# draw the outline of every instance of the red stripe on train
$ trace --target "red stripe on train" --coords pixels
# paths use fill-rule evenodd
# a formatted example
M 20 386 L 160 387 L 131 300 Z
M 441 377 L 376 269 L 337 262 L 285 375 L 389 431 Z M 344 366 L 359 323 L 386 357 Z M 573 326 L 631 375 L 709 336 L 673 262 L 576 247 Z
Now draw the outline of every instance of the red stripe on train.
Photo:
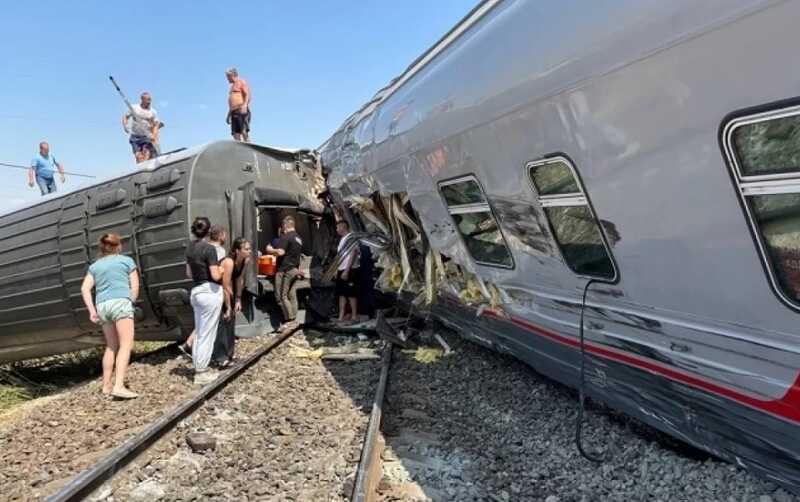
M 706 380 L 701 377 L 693 375 L 671 368 L 665 367 L 648 360 L 626 353 L 594 344 L 586 343 L 585 350 L 592 354 L 642 369 L 690 386 L 707 391 L 756 409 L 796 422 L 800 422 L 800 375 L 782 398 L 775 400 L 762 400 Z M 562 344 L 574 347 L 579 347 L 579 341 L 547 330 L 522 319 L 512 317 L 507 318 L 487 309 L 483 314 L 496 319 L 509 322 L 524 329 Z

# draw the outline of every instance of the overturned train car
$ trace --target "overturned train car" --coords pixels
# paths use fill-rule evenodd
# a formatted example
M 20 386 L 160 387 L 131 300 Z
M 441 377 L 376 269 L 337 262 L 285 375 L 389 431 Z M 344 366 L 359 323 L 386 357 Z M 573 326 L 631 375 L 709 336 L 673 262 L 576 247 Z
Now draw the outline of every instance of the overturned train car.
M 746 468 L 793 491 L 800 491 L 800 101 L 800 67 L 785 64 L 799 38 L 792 21 L 800 16 L 800 3 L 751 0 L 647 2 L 623 1 L 596 8 L 595 3 L 594 2 L 486 1 L 356 113 L 319 149 L 332 192 L 352 219 L 394 238 L 396 246 L 380 263 L 392 269 L 383 287 L 407 292 L 416 280 L 434 315 L 480 343 L 514 354 L 545 375 L 572 386 L 584 385 L 588 394 L 656 428 Z M 582 353 L 587 366 L 583 385 L 580 371 Z
M 203 216 L 229 229 L 229 240 L 241 236 L 253 241 L 254 249 L 263 249 L 274 235 L 282 214 L 296 214 L 308 257 L 313 256 L 311 227 L 323 208 L 316 196 L 324 184 L 313 156 L 306 151 L 288 151 L 228 141 L 221 141 L 155 158 L 141 165 L 137 171 L 69 193 L 45 199 L 40 203 L 0 216 L 0 362 L 4 362 L 71 351 L 102 343 L 102 330 L 89 321 L 79 290 L 88 266 L 96 257 L 98 237 L 112 231 L 123 237 L 123 252 L 135 259 L 141 275 L 141 292 L 137 305 L 137 339 L 172 340 L 187 336 L 194 322 L 188 299 L 191 282 L 186 278 L 184 253 L 191 238 L 189 228 L 194 217 Z M 269 302 L 258 301 L 272 288 L 269 279 L 258 275 L 254 260 L 246 272 L 245 309 L 237 320 L 238 335 L 249 336 L 262 332 L 270 322 Z M 317 238 L 325 232 L 314 232 Z

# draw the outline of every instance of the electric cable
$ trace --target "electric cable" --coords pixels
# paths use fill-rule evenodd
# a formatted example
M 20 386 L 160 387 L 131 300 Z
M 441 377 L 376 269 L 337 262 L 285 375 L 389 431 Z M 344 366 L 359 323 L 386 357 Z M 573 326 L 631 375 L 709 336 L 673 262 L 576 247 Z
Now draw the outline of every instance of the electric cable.
M 585 360 L 586 358 L 585 351 L 584 317 L 586 304 L 586 299 L 589 287 L 594 283 L 613 284 L 608 282 L 596 279 L 589 279 L 584 287 L 582 297 L 580 313 L 579 330 L 580 360 L 579 395 L 579 402 L 576 422 L 575 441 L 578 450 L 583 457 L 590 461 L 598 464 L 606 461 L 607 457 L 596 455 L 585 450 L 582 440 L 582 434 L 583 418 L 585 410 Z
M 27 170 L 31 169 L 31 167 L 22 165 L 8 163 L 0 162 L 0 166 L 10 168 L 22 169 Z M 77 173 L 64 171 L 65 175 L 88 178 L 96 178 L 96 176 Z

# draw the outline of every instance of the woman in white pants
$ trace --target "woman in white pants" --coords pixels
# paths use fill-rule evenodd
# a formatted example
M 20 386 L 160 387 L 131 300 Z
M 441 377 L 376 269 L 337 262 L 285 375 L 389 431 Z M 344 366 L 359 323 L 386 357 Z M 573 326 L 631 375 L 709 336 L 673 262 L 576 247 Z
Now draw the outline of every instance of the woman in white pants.
M 187 265 L 187 275 L 194 283 L 190 298 L 194 313 L 194 318 L 196 339 L 192 348 L 192 354 L 194 366 L 194 383 L 200 385 L 213 381 L 217 376 L 216 372 L 208 368 L 214 345 L 217 328 L 223 304 L 222 271 L 215 248 L 205 240 L 211 226 L 207 217 L 199 217 L 194 220 L 190 231 L 197 238 L 189 246 L 186 253 Z

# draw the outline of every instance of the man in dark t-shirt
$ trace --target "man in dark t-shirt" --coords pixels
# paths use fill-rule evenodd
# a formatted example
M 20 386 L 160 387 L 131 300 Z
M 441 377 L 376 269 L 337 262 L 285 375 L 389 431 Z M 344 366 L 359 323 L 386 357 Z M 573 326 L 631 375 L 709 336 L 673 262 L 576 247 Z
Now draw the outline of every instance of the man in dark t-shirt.
M 297 324 L 296 318 L 298 309 L 298 305 L 296 292 L 297 286 L 296 281 L 302 275 L 299 270 L 302 252 L 302 241 L 295 229 L 295 222 L 293 216 L 286 216 L 282 222 L 282 233 L 275 247 L 267 245 L 266 253 L 278 256 L 277 271 L 275 281 L 275 297 L 282 310 L 285 321 L 278 329 L 282 331 L 295 328 Z

